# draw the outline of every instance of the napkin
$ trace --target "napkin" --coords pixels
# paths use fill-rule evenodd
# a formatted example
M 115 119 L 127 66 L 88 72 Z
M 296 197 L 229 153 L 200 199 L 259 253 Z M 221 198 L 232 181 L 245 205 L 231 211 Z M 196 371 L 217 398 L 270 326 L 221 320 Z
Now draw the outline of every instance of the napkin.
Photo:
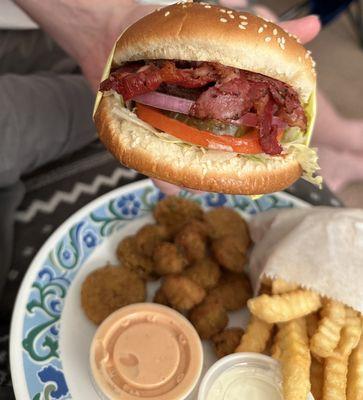
M 257 294 L 260 284 L 260 280 L 263 275 L 272 278 L 278 277 L 289 282 L 300 284 L 302 287 L 316 291 L 322 295 L 342 302 L 363 314 L 363 210 L 355 209 L 342 209 L 323 207 L 302 209 L 275 210 L 257 215 L 250 223 L 250 230 L 252 239 L 255 245 L 251 253 L 249 270 L 253 286 Z

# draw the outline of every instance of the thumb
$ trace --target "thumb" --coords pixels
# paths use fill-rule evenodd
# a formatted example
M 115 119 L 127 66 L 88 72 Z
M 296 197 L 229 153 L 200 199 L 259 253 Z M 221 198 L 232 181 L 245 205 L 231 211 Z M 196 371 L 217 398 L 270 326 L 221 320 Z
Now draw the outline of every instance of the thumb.
M 318 16 L 314 15 L 310 15 L 302 18 L 289 21 L 280 22 L 279 25 L 285 30 L 290 33 L 296 35 L 300 39 L 302 43 L 306 43 L 312 40 L 316 37 L 320 30 L 321 26 Z

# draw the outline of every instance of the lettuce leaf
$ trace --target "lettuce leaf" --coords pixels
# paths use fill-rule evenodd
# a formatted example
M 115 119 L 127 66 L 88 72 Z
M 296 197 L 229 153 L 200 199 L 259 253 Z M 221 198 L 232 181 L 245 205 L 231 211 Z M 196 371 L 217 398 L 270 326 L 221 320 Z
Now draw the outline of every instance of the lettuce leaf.
M 281 142 L 284 152 L 288 154 L 293 154 L 294 158 L 298 161 L 301 166 L 303 171 L 302 178 L 309 182 L 314 184 L 321 188 L 323 180 L 321 176 L 315 174 L 320 168 L 318 162 L 318 156 L 316 148 L 309 147 L 306 143 L 306 134 L 296 127 L 287 129 Z

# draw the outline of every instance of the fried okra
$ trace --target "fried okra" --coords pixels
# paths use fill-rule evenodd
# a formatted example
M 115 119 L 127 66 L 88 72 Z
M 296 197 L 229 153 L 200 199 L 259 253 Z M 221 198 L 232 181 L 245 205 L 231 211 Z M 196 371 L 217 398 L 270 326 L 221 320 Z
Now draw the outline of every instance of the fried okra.
M 124 267 L 134 271 L 143 279 L 153 279 L 153 263 L 152 259 L 146 256 L 139 251 L 136 241 L 136 239 L 134 236 L 130 236 L 123 239 L 119 244 L 117 248 L 117 256 L 121 263 Z
M 217 285 L 221 275 L 220 267 L 218 265 L 213 259 L 209 258 L 205 258 L 195 262 L 192 266 L 186 269 L 183 275 L 189 278 L 202 287 L 208 291 Z
M 183 271 L 187 264 L 187 260 L 175 244 L 167 242 L 161 242 L 156 246 L 153 254 L 154 268 L 155 272 L 160 275 L 175 274 L 179 273 Z
M 155 207 L 153 213 L 156 220 L 159 224 L 166 226 L 169 232 L 173 235 L 177 233 L 183 226 L 187 222 L 194 219 L 201 220 L 204 214 L 199 204 L 193 201 L 178 197 L 174 196 L 169 196 L 159 202 Z
M 241 242 L 237 236 L 228 235 L 218 239 L 214 240 L 212 244 L 212 252 L 215 258 L 220 265 L 226 269 L 233 272 L 242 272 L 245 266 L 247 258 L 245 245 Z
M 246 306 L 247 301 L 252 295 L 252 291 L 250 283 L 248 277 L 244 274 L 240 274 L 225 272 L 222 276 L 217 286 L 210 291 L 209 297 L 218 299 L 222 303 L 226 310 L 231 311 L 238 310 Z
M 221 358 L 227 355 L 232 354 L 240 343 L 241 338 L 244 332 L 243 329 L 235 327 L 236 328 L 229 328 L 223 331 L 212 336 L 211 338 L 215 352 L 218 358 Z
M 228 322 L 228 316 L 226 311 L 222 304 L 218 301 L 207 296 L 204 302 L 192 309 L 189 318 L 191 322 L 197 331 L 199 335 L 202 339 L 208 339 L 222 330 L 227 326 Z
M 198 232 L 193 230 L 189 230 L 187 226 L 186 226 L 176 235 L 175 240 L 175 244 L 179 247 L 190 263 L 205 258 L 207 251 L 207 243 L 205 238 Z
M 207 238 L 209 235 L 209 227 L 207 223 L 203 221 L 195 219 L 193 219 L 184 224 L 182 228 L 189 231 L 193 231 L 199 233 L 203 238 Z
M 82 285 L 81 292 L 81 303 L 87 317 L 96 324 L 99 324 L 112 313 L 123 306 L 134 303 L 145 301 L 146 291 L 145 282 L 134 272 L 125 268 L 110 266 L 105 266 L 94 271 L 88 275 Z
M 141 228 L 137 233 L 135 237 L 136 244 L 140 252 L 148 257 L 152 257 L 154 250 L 157 245 L 163 241 L 168 240 L 169 236 L 166 227 L 161 225 L 156 225 L 148 224 Z
M 161 288 L 169 304 L 174 308 L 180 311 L 187 311 L 191 309 L 196 305 L 202 302 L 206 294 L 205 290 L 194 282 L 188 278 L 182 276 L 174 275 L 170 275 L 165 277 L 163 282 Z
M 214 239 L 220 238 L 224 236 L 230 235 L 238 237 L 243 244 L 246 250 L 247 249 L 251 241 L 249 233 L 248 226 L 245 220 L 235 211 L 231 208 L 223 207 L 219 207 L 221 208 L 216 208 L 206 213 L 204 218 L 207 223 L 209 227 L 210 232 L 210 236 Z

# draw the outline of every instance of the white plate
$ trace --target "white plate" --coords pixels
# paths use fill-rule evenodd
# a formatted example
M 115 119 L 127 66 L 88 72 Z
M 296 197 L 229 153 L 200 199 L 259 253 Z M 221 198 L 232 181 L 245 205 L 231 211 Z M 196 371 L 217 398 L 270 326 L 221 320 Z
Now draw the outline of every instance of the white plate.
M 77 212 L 61 225 L 45 243 L 33 260 L 20 288 L 14 311 L 11 330 L 10 345 L 11 370 L 16 400 L 100 400 L 93 388 L 89 374 L 88 357 L 90 343 L 96 328 L 86 318 L 80 306 L 80 286 L 85 277 L 94 269 L 104 265 L 108 262 L 116 262 L 115 253 L 116 245 L 123 237 L 134 233 L 144 224 L 152 221 L 152 208 L 162 196 L 149 180 L 144 180 L 117 189 L 95 200 Z M 233 207 L 248 219 L 256 213 L 275 208 L 308 207 L 308 204 L 285 193 L 267 195 L 255 201 L 243 196 L 226 195 L 209 193 L 195 195 L 185 192 L 180 195 L 199 202 L 205 209 L 221 206 Z M 246 311 L 230 312 L 230 326 L 243 326 L 247 315 Z M 205 343 L 205 369 L 215 361 L 215 357 L 208 343 Z M 148 284 L 150 300 L 158 284 Z

